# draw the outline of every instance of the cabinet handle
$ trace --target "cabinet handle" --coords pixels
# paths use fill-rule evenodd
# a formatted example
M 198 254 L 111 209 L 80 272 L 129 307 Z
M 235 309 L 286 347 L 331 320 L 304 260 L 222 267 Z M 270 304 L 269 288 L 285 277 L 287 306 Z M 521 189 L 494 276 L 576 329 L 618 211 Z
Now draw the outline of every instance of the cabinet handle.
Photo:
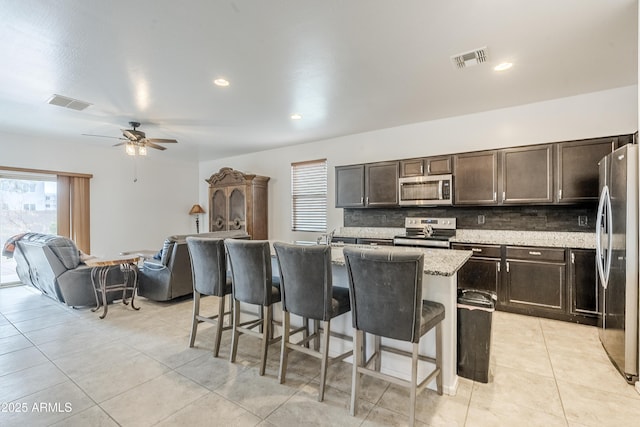
M 367 195 L 366 199 L 366 203 L 368 206 L 369 202 L 369 198 Z
M 423 175 L 424 173 L 424 165 L 422 164 L 420 164 L 420 174 Z
M 506 200 L 506 193 L 504 190 L 502 194 L 502 199 L 503 201 Z
M 495 191 L 493 194 L 493 200 L 494 202 L 497 201 L 497 194 Z
M 474 252 L 481 253 L 482 251 L 482 249 L 478 248 L 472 248 L 471 250 Z
M 575 264 L 575 253 L 572 252 L 571 255 L 571 263 L 574 264 Z
M 501 270 L 501 266 L 500 262 L 496 262 L 497 270 L 497 272 L 500 272 Z
M 509 262 L 506 262 L 506 272 L 509 273 Z
M 361 197 L 360 204 L 363 205 L 364 203 L 364 199 L 365 198 Z
M 427 164 L 427 173 L 429 174 L 431 173 L 431 169 L 429 161 Z
M 561 200 L 562 198 L 562 189 L 559 189 L 558 192 L 558 199 Z
M 533 255 L 538 256 L 542 255 L 542 253 L 538 251 L 528 251 L 529 255 Z

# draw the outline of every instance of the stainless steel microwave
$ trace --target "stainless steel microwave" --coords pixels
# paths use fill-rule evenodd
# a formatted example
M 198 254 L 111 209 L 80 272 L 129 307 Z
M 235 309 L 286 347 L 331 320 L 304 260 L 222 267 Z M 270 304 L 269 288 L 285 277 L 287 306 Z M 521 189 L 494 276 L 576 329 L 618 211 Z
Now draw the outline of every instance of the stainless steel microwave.
M 407 177 L 399 179 L 399 204 L 402 206 L 420 206 L 443 205 L 452 205 L 453 196 L 452 175 L 435 175 L 427 176 Z

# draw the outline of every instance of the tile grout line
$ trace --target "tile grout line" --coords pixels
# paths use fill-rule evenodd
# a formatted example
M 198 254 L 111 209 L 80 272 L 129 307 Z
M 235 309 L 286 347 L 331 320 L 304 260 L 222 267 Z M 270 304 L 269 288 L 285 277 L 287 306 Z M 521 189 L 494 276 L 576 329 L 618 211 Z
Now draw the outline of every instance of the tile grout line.
M 553 376 L 555 385 L 563 412 L 564 420 L 566 425 L 569 425 L 569 420 L 568 420 L 564 401 L 562 397 L 558 383 L 558 381 L 550 354 L 549 349 L 547 342 L 547 338 L 545 332 L 542 322 L 538 318 L 538 322 L 541 330 L 542 337 L 545 345 L 545 348 Z

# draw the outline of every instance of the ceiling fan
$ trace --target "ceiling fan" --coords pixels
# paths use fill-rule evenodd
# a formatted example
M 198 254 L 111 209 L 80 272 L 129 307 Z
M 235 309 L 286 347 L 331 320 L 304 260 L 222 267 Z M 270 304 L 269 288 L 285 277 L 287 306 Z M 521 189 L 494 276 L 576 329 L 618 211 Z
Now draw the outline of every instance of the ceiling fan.
M 166 150 L 166 147 L 157 144 L 160 143 L 177 143 L 178 141 L 174 139 L 152 138 L 147 138 L 145 133 L 137 129 L 141 124 L 138 122 L 132 121 L 128 123 L 133 129 L 122 129 L 122 133 L 124 137 L 115 137 L 102 135 L 82 134 L 83 135 L 119 139 L 125 141 L 114 145 L 115 146 L 125 145 L 127 154 L 132 155 L 146 155 L 147 153 L 146 149 L 148 147 L 160 150 Z

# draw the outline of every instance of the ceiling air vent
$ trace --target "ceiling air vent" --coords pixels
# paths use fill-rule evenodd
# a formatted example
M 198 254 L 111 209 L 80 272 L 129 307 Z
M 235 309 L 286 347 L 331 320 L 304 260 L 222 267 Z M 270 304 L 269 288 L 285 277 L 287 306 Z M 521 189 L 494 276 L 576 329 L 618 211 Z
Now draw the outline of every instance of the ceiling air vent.
M 54 105 L 63 107 L 68 108 L 79 111 L 83 110 L 93 104 L 82 101 L 60 95 L 54 94 L 47 102 L 52 105 Z
M 480 64 L 485 62 L 488 60 L 488 56 L 487 47 L 483 47 L 471 51 L 455 55 L 451 57 L 451 61 L 456 68 L 461 69 Z

